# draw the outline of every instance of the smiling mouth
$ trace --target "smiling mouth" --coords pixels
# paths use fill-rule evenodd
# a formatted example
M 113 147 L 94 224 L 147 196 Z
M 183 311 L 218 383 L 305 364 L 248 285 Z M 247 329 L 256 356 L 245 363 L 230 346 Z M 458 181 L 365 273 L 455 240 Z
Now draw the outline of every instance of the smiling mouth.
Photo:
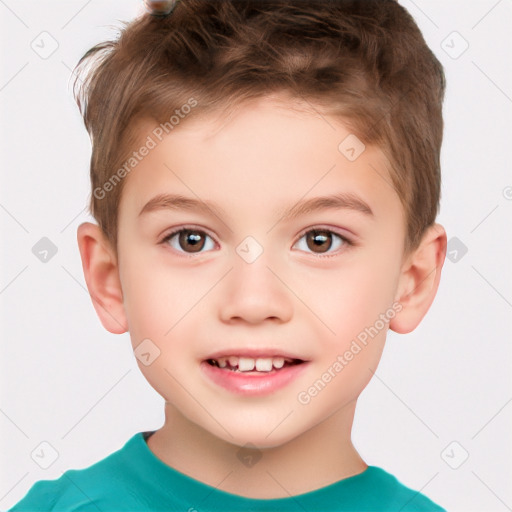
M 290 366 L 294 366 L 303 363 L 304 361 L 300 359 L 293 359 L 281 357 L 255 358 L 231 356 L 214 359 L 207 359 L 206 362 L 210 365 L 225 370 L 242 373 L 244 372 L 261 373 L 276 371 Z

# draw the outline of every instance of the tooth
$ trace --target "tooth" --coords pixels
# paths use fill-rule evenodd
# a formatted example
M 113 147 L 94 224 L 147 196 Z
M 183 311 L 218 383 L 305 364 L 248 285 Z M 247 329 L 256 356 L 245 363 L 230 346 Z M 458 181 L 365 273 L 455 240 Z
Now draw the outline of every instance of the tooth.
M 251 371 L 253 370 L 255 365 L 255 361 L 253 358 L 241 357 L 240 357 L 238 361 L 238 367 L 239 371 Z
M 227 366 L 226 358 L 219 358 L 218 360 L 217 358 L 217 362 L 219 366 L 219 367 L 223 368 Z
M 270 372 L 272 369 L 272 358 L 257 358 L 255 364 L 257 372 L 258 371 Z
M 236 356 L 230 356 L 228 359 L 230 366 L 234 367 L 238 366 L 239 360 L 240 359 Z
M 284 361 L 285 361 L 283 357 L 275 357 L 272 359 L 272 363 L 275 368 L 279 369 L 283 367 L 284 365 Z

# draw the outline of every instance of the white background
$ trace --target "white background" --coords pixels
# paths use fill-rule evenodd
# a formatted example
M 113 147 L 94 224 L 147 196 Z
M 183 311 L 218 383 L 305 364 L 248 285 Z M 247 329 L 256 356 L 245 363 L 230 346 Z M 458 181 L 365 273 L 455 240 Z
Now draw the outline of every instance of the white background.
M 143 378 L 134 360 L 128 333 L 116 336 L 102 329 L 85 286 L 76 239 L 76 226 L 91 219 L 86 212 L 89 190 L 90 143 L 70 90 L 71 71 L 84 52 L 99 41 L 114 37 L 121 20 L 129 21 L 141 11 L 139 0 L 0 1 L 1 64 L 0 75 L 0 218 L 2 231 L 0 289 L 1 351 L 0 440 L 1 446 L 0 507 L 3 511 L 21 499 L 36 480 L 58 478 L 66 469 L 87 467 L 118 449 L 137 431 L 158 429 L 163 423 L 163 400 Z M 511 40 L 512 0 L 447 1 L 400 0 L 416 20 L 427 41 L 444 66 L 448 84 L 445 105 L 445 135 L 442 152 L 442 206 L 438 221 L 445 226 L 453 250 L 454 236 L 467 247 L 467 254 L 445 262 L 438 296 L 421 325 L 409 336 L 391 333 L 377 373 L 360 398 L 354 423 L 353 442 L 366 462 L 392 472 L 403 484 L 421 491 L 450 511 L 512 511 L 512 430 L 511 337 L 512 299 L 510 223 L 512 207 L 511 139 L 512 105 Z M 46 440 L 60 455 L 48 469 L 42 469 L 30 456 Z M 37 259 L 31 249 L 44 236 L 56 245 L 58 252 L 46 264 Z M 58 44 L 55 53 L 43 60 L 30 45 L 52 47 L 47 31 Z

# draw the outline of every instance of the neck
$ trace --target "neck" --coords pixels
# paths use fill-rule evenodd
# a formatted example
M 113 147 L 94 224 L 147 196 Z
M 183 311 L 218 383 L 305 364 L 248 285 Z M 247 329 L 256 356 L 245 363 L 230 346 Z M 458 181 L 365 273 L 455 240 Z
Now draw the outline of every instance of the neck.
M 166 403 L 166 423 L 148 439 L 148 446 L 153 453 L 166 464 L 195 479 L 223 491 L 251 498 L 263 499 L 282 498 L 309 492 L 362 472 L 368 467 L 356 451 L 351 441 L 351 432 L 356 403 L 354 400 L 322 422 L 295 438 L 282 445 L 270 448 L 250 450 L 220 439 L 184 417 L 172 404 Z

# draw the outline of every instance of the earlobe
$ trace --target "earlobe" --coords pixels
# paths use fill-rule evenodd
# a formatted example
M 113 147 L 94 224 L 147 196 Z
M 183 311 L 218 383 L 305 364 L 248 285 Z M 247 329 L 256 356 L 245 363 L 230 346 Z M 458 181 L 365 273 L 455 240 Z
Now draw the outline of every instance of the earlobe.
M 110 332 L 116 334 L 122 334 L 128 330 L 126 317 L 123 302 L 123 296 L 119 274 L 119 268 L 113 251 L 99 227 L 91 222 L 81 223 L 77 230 L 77 240 L 81 257 L 85 281 L 95 309 L 103 326 Z
M 447 240 L 445 229 L 439 224 L 433 224 L 426 232 L 419 247 L 408 259 L 401 271 L 396 300 L 402 307 L 401 311 L 391 320 L 389 326 L 393 331 L 403 334 L 413 331 L 419 324 L 431 306 L 437 292 L 441 275 L 441 270 L 445 260 Z

